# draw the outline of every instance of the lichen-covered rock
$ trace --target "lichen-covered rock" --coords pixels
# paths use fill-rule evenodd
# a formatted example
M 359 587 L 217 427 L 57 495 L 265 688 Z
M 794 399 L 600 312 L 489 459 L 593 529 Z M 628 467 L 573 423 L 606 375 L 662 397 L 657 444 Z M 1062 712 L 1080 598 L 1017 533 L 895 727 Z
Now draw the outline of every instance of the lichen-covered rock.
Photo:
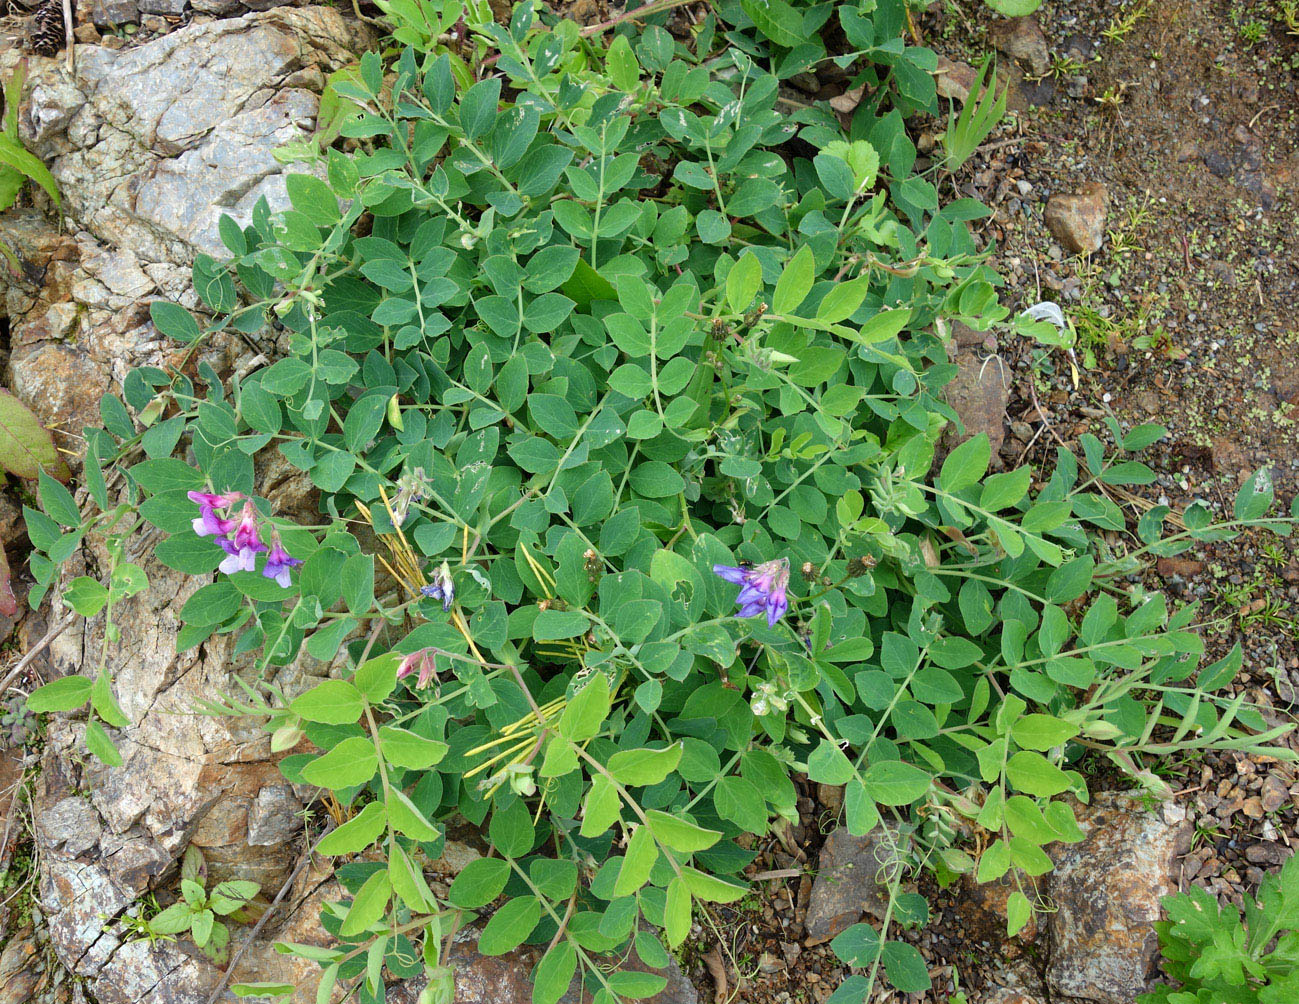
M 354 60 L 370 40 L 331 8 L 281 9 L 177 30 L 153 42 L 124 50 L 79 44 L 72 74 L 63 59 L 34 61 L 19 124 L 25 143 L 48 163 L 61 188 L 66 225 L 32 210 L 4 214 L 0 234 L 19 266 L 0 275 L 3 313 L 9 320 L 8 380 L 19 397 L 52 429 L 73 460 L 83 425 L 99 425 L 99 398 L 141 365 L 234 372 L 256 353 L 220 334 L 194 353 L 158 334 L 150 319 L 150 301 L 161 297 L 195 309 L 188 268 L 196 252 L 222 253 L 215 230 L 222 212 L 246 219 L 257 199 L 284 206 L 284 173 L 273 150 L 311 131 L 325 75 Z M 170 571 L 151 558 L 157 536 L 134 539 L 126 558 L 146 569 L 151 588 L 114 606 L 121 641 L 105 646 L 103 616 L 75 623 L 38 660 L 45 678 L 108 670 L 129 725 L 112 733 L 124 765 L 110 768 L 85 755 L 84 725 L 66 718 L 51 722 L 33 802 L 40 874 L 39 897 L 56 955 L 98 1001 L 204 1002 L 222 972 L 185 943 L 130 941 L 118 920 L 146 892 L 168 893 L 187 844 L 202 848 L 212 882 L 231 877 L 256 880 L 272 897 L 292 870 L 299 849 L 301 795 L 286 783 L 257 720 L 194 714 L 199 702 L 232 690 L 233 674 L 249 669 L 222 635 L 178 655 L 174 646 L 184 604 L 207 580 Z M 236 979 L 301 979 L 304 1003 L 315 998 L 308 965 L 276 955 L 269 945 L 285 924 L 301 924 L 296 904 L 323 883 L 306 879 L 247 954 Z M 258 459 L 265 491 L 289 516 L 308 517 L 315 511 L 315 489 L 276 459 Z M 280 672 L 275 682 L 293 694 L 325 669 L 305 658 Z M 65 573 L 103 575 L 108 556 L 92 541 L 70 561 Z M 32 633 L 63 615 L 56 587 L 50 613 L 30 619 Z M 0 77 L 10 73 L 16 53 L 0 52 Z M 127 16 L 107 1 L 101 16 Z M 309 941 L 309 932 L 296 931 L 289 940 Z
M 245 839 L 250 846 L 275 846 L 287 843 L 301 831 L 297 816 L 302 809 L 302 804 L 294 793 L 292 785 L 286 784 L 264 785 L 251 801 L 246 814 Z
M 1044 997 L 1020 987 L 1001 987 L 986 991 L 981 996 L 975 997 L 972 1004 L 1044 1004 Z
M 149 890 L 168 887 L 175 873 L 177 857 L 188 843 L 219 841 L 203 847 L 211 883 L 232 877 L 256 880 L 273 896 L 288 875 L 298 848 L 286 842 L 299 830 L 296 799 L 258 796 L 279 790 L 267 752 L 236 732 L 227 732 L 227 741 L 193 758 L 175 747 L 150 750 L 117 736 L 120 748 L 131 754 L 122 768 L 84 765 L 82 725 L 59 721 L 51 728 L 34 806 L 41 875 L 39 902 L 47 917 L 51 942 L 62 965 L 83 978 L 100 1004 L 134 1004 L 145 1001 L 203 1004 L 223 972 L 186 943 L 132 941 L 115 922 Z M 325 875 L 308 871 L 262 938 L 251 945 L 235 974 L 237 981 L 284 980 L 304 988 L 293 1004 L 314 1002 L 313 964 L 274 953 L 271 943 L 275 938 L 321 944 L 327 937 L 315 919 L 322 899 L 341 898 L 342 890 Z M 262 833 L 285 837 L 273 846 L 248 846 L 248 811 L 260 804 Z M 200 660 L 180 680 L 209 681 L 218 661 Z M 192 699 L 196 692 L 176 681 L 170 689 L 181 688 Z M 247 938 L 246 928 L 235 925 L 234 938 Z
M 193 11 L 216 16 L 227 16 L 238 12 L 243 5 L 239 0 L 191 0 L 190 5 Z
M 155 540 L 147 536 L 135 541 L 125 557 L 141 566 L 150 578 L 150 588 L 114 606 L 114 621 L 123 627 L 120 642 L 105 646 L 103 616 L 77 622 L 49 645 L 44 671 L 48 676 L 97 671 L 103 658 L 129 725 L 112 733 L 124 764 L 110 768 L 85 755 L 84 724 L 64 718 L 51 721 L 33 805 L 40 872 L 39 902 L 48 919 L 51 942 L 62 964 L 85 979 L 98 1001 L 201 1001 L 219 976 L 217 967 L 174 946 L 129 943 L 115 921 L 146 892 L 171 889 L 179 857 L 189 843 L 202 848 L 211 881 L 248 878 L 273 896 L 291 872 L 299 847 L 301 801 L 281 773 L 258 719 L 194 714 L 201 701 L 234 689 L 233 675 L 250 669 L 249 659 L 233 657 L 231 637 L 221 635 L 178 655 L 174 646 L 184 605 L 208 579 L 168 570 L 150 556 Z M 275 682 L 291 694 L 302 690 L 324 669 L 305 656 L 279 672 Z M 101 545 L 92 542 L 70 565 L 69 573 L 101 574 L 108 561 Z M 275 939 L 287 913 L 266 929 L 265 937 Z M 269 949 L 248 956 L 272 965 Z M 52 616 L 64 617 L 57 599 Z
M 9 940 L 0 956 L 0 1004 L 25 1004 L 34 999 L 35 992 L 44 981 L 40 971 L 41 963 L 40 954 L 31 931 L 27 929 L 19 932 Z
M 275 160 L 274 149 L 311 133 L 325 76 L 352 61 L 370 39 L 331 7 L 276 8 L 226 20 L 184 27 L 146 44 L 116 51 L 102 46 L 78 46 L 74 76 L 60 59 L 34 67 L 20 127 L 24 143 L 47 163 L 61 188 L 66 213 L 102 241 L 129 249 L 148 261 L 188 262 L 195 251 L 223 254 L 216 225 L 223 212 L 245 221 L 262 196 L 275 208 L 287 206 L 282 176 L 294 169 Z
M 1050 879 L 1050 894 L 1058 909 L 1049 917 L 1050 953 L 1046 976 L 1053 999 L 1075 999 L 1096 1004 L 1130 1004 L 1136 995 L 1147 989 L 1158 959 L 1158 942 L 1152 923 L 1161 918 L 1161 899 L 1178 891 L 1179 856 L 1187 851 L 1191 829 L 1186 823 L 1170 825 L 1159 815 L 1146 809 L 1138 798 L 1122 793 L 1097 794 L 1093 805 L 1079 813 L 1079 826 L 1088 836 L 1079 843 L 1059 847 Z

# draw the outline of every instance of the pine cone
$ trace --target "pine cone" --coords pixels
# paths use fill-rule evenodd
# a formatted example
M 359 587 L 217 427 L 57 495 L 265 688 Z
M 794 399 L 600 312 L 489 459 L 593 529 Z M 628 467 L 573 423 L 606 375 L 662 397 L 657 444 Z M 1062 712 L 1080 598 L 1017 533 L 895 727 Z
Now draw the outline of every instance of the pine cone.
M 29 44 L 34 54 L 46 56 L 54 56 L 63 48 L 66 36 L 62 5 L 61 0 L 45 0 L 37 10 L 29 36 Z

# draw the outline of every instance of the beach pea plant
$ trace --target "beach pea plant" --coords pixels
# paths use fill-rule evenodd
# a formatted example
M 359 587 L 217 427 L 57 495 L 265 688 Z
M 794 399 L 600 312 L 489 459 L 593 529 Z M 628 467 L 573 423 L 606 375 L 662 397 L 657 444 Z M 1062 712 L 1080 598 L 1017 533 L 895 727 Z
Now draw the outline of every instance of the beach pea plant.
M 987 436 L 947 439 L 960 423 L 945 398 L 950 324 L 1012 325 L 966 226 L 987 211 L 969 199 L 945 205 L 916 167 L 902 112 L 916 101 L 886 68 L 848 134 L 828 107 L 785 104 L 769 55 L 732 44 L 710 19 L 685 43 L 653 23 L 596 36 L 521 4 L 506 25 L 472 5 L 455 53 L 430 43 L 367 56 L 337 88 L 347 149 L 328 147 L 287 183 L 288 208 L 220 223 L 228 260 L 198 256 L 192 275 L 208 319 L 159 301 L 152 320 L 197 367 L 139 368 L 101 405 L 103 427 L 86 430 L 85 511 L 54 478 L 40 480 L 42 511 L 28 510 L 39 596 L 87 534 L 106 539 L 112 567 L 59 585 L 64 603 L 125 633 L 117 609 L 148 585 L 141 565 L 120 560 L 131 533 L 166 534 L 147 561 L 193 579 L 180 612 L 179 650 L 233 637 L 231 692 L 206 702 L 208 713 L 259 717 L 290 781 L 327 791 L 338 810 L 313 849 L 332 858 L 348 897 L 323 909 L 335 947 L 284 946 L 321 964 L 322 1000 L 341 983 L 363 1001 L 383 1000 L 385 979 L 425 977 L 424 1001 L 452 1001 L 451 939 L 473 922 L 484 955 L 535 947 L 534 1001 L 553 1004 L 577 978 L 600 1004 L 650 997 L 665 985 L 658 972 L 712 908 L 744 897 L 753 836 L 796 820 L 800 783 L 844 786 L 842 821 L 854 835 L 880 829 L 891 848 L 887 919 L 843 932 L 834 948 L 857 971 L 832 999 L 865 1000 L 880 977 L 909 993 L 929 986 L 924 961 L 897 931 L 924 921 L 924 902 L 900 886 L 915 867 L 991 880 L 1049 870 L 1045 844 L 1081 839 L 1070 801 L 1088 797 L 1079 759 L 1104 755 L 1152 788 L 1151 760 L 1206 746 L 1262 750 L 1275 735 L 1243 701 L 1222 698 L 1241 653 L 1201 669 L 1195 607 L 1175 609 L 1130 579 L 1143 560 L 1274 521 L 1266 475 L 1247 481 L 1226 523 L 1198 505 L 1163 539 L 1164 507 L 1132 527 L 1108 491 L 1155 477 L 1134 455 L 1164 434 L 1154 425 L 1081 438 L 1081 458 L 1062 450 L 1049 477 L 996 465 Z M 42 711 L 89 709 L 101 758 L 111 762 L 117 709 L 107 643 L 97 665 L 31 695 Z M 276 453 L 311 485 L 319 518 L 304 526 L 276 509 L 253 461 Z M 448 822 L 478 824 L 490 849 L 436 895 L 422 867 L 442 854 Z M 901 3 L 870 0 L 836 9 L 885 53 L 900 52 Z M 206 363 L 202 346 L 235 335 L 272 359 L 232 376 Z M 1027 883 L 1009 899 L 1011 933 L 1037 908 Z

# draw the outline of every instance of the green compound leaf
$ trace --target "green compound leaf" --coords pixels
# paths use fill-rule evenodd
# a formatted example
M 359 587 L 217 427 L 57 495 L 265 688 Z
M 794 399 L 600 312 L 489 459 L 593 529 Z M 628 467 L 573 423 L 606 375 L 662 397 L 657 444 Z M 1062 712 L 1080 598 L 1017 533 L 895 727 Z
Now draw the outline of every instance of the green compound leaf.
M 374 843 L 385 829 L 387 821 L 383 803 L 373 802 L 363 807 L 354 817 L 323 837 L 317 847 L 319 852 L 326 855 L 339 856 L 358 852 Z
M 378 765 L 378 756 L 372 740 L 354 736 L 343 740 L 328 752 L 304 765 L 301 770 L 303 780 L 316 786 L 340 789 L 362 785 L 373 777 Z
M 863 778 L 867 792 L 874 801 L 887 805 L 906 805 L 922 797 L 929 790 L 933 779 L 929 772 L 910 764 L 899 761 L 881 761 L 870 765 Z
M 793 48 L 805 41 L 802 16 L 789 4 L 782 0 L 741 0 L 741 6 L 763 35 L 778 45 L 788 48 Z

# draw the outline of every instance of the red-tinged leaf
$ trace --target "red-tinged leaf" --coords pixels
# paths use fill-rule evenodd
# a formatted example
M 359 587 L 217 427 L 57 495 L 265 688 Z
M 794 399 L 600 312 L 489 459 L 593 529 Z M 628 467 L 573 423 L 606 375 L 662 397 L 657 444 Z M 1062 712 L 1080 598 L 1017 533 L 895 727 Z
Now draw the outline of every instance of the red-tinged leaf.
M 10 392 L 0 389 L 0 467 L 21 478 L 35 480 L 42 468 L 53 477 L 65 482 L 70 479 L 70 471 L 56 448 L 51 433 L 43 427 L 35 414 Z

